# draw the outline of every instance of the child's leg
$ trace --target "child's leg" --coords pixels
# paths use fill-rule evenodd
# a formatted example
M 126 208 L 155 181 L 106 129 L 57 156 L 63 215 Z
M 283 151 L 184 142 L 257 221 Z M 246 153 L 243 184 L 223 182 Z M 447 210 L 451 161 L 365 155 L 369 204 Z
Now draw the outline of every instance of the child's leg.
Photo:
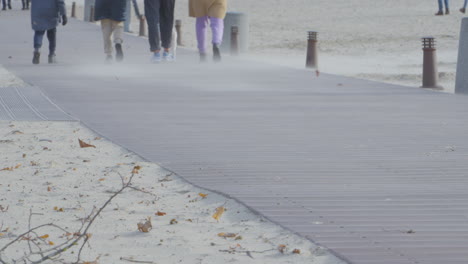
M 34 38 L 34 50 L 37 52 L 39 52 L 42 46 L 43 37 L 45 33 L 45 31 L 35 31 Z
M 108 56 L 112 56 L 112 43 L 111 39 L 112 31 L 112 21 L 108 19 L 105 19 L 101 20 L 101 28 L 103 37 L 104 45 L 104 50 L 106 55 Z
M 167 50 L 169 50 L 171 46 L 172 34 L 173 29 L 174 25 L 174 16 L 175 0 L 163 0 L 161 5 L 160 12 L 160 23 L 161 37 L 162 47 Z
M 200 17 L 196 18 L 196 30 L 199 53 L 204 54 L 206 53 L 206 32 L 207 28 L 208 18 L 207 16 L 203 16 L 205 17 Z
M 47 36 L 49 43 L 49 56 L 55 55 L 56 45 L 56 28 L 54 28 L 47 31 Z
M 468 2 L 468 0 L 465 0 L 464 3 L 463 8 L 466 9 Z
M 212 32 L 212 43 L 216 45 L 220 45 L 222 42 L 224 30 L 224 21 L 223 19 L 211 17 L 210 19 L 210 23 Z

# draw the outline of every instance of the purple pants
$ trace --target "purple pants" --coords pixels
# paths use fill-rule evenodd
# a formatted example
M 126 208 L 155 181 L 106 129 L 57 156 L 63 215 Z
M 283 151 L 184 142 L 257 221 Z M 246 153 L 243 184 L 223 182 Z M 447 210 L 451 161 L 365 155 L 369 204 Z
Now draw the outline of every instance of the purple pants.
M 224 28 L 224 20 L 219 18 L 205 16 L 196 18 L 196 31 L 197 35 L 198 47 L 200 53 L 206 53 L 206 40 L 207 26 L 209 22 L 211 27 L 212 33 L 212 44 L 220 45 L 222 41 Z

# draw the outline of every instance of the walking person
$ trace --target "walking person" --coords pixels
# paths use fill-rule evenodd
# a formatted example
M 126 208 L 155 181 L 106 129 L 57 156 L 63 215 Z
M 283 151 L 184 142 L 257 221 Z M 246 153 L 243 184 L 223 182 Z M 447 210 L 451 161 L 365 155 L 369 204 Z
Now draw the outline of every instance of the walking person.
M 11 10 L 12 8 L 11 4 L 11 0 L 2 0 L 2 4 L 3 6 L 2 10 L 6 10 L 7 8 Z
M 444 4 L 445 6 L 445 15 L 448 15 L 450 14 L 449 7 L 449 0 L 438 0 L 438 5 L 439 9 L 437 13 L 434 15 L 439 16 L 440 16 L 444 15 Z
M 196 18 L 196 31 L 200 61 L 205 61 L 207 56 L 206 47 L 206 41 L 207 25 L 210 24 L 212 34 L 213 56 L 213 60 L 217 62 L 221 60 L 221 57 L 219 47 L 221 44 L 223 38 L 224 26 L 224 19 L 226 15 L 227 7 L 227 0 L 189 0 L 189 15 Z
M 175 0 L 144 0 L 145 13 L 148 27 L 148 34 L 150 49 L 152 53 L 151 61 L 154 63 L 158 63 L 162 61 L 169 62 L 174 61 L 174 56 L 171 52 L 171 45 L 174 23 L 174 16 Z M 161 54 L 161 49 L 163 50 L 162 55 Z
M 123 41 L 123 24 L 125 20 L 127 4 L 127 0 L 95 0 L 95 15 L 94 19 L 101 22 L 101 27 L 104 43 L 104 51 L 106 55 L 106 61 L 110 62 L 114 59 L 112 55 L 113 51 L 111 38 L 113 34 L 113 39 L 115 44 L 116 56 L 116 61 L 122 61 L 124 57 L 122 45 Z
M 64 0 L 32 0 L 31 5 L 31 19 L 32 29 L 35 31 L 34 36 L 34 45 L 33 64 L 40 64 L 40 50 L 42 46 L 43 38 L 46 32 L 49 43 L 49 50 L 48 63 L 56 63 L 56 35 L 57 29 L 56 29 L 60 22 L 65 26 L 68 20 L 66 14 L 66 9 Z
M 29 10 L 30 0 L 21 0 L 22 2 L 22 10 Z
M 463 6 L 460 10 L 460 12 L 464 14 L 466 12 L 466 8 L 468 3 L 468 0 L 464 0 L 464 2 Z

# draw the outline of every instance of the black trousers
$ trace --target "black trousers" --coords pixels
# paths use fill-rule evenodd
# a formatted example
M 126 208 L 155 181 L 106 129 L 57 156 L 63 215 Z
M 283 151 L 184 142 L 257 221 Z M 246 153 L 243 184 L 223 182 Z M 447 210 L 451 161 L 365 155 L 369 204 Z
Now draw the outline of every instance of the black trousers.
M 22 5 L 23 9 L 29 8 L 30 0 L 22 0 Z
M 166 49 L 169 49 L 171 46 L 172 32 L 174 24 L 174 16 L 175 0 L 144 0 L 145 14 L 147 22 L 148 28 L 148 33 L 150 48 L 153 52 L 161 49 L 161 46 Z

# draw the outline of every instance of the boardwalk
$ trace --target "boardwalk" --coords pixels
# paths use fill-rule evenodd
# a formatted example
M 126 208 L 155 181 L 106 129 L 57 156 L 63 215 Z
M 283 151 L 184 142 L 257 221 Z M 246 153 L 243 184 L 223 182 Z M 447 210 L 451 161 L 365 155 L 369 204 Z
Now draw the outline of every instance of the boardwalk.
M 9 12 L 0 16 L 0 31 L 5 36 L 0 39 L 0 63 L 29 83 L 40 88 L 61 108 L 107 138 L 173 171 L 193 183 L 234 197 L 270 219 L 330 249 L 350 263 L 361 264 L 466 264 L 468 260 L 468 135 L 468 97 L 326 75 L 316 78 L 311 72 L 229 59 L 222 65 L 199 65 L 194 51 L 180 50 L 177 64 L 167 65 L 149 65 L 146 40 L 128 36 L 125 43 L 126 63 L 121 65 L 104 65 L 99 27 L 72 20 L 68 27 L 59 29 L 58 65 L 31 66 L 31 34 L 26 16 Z

